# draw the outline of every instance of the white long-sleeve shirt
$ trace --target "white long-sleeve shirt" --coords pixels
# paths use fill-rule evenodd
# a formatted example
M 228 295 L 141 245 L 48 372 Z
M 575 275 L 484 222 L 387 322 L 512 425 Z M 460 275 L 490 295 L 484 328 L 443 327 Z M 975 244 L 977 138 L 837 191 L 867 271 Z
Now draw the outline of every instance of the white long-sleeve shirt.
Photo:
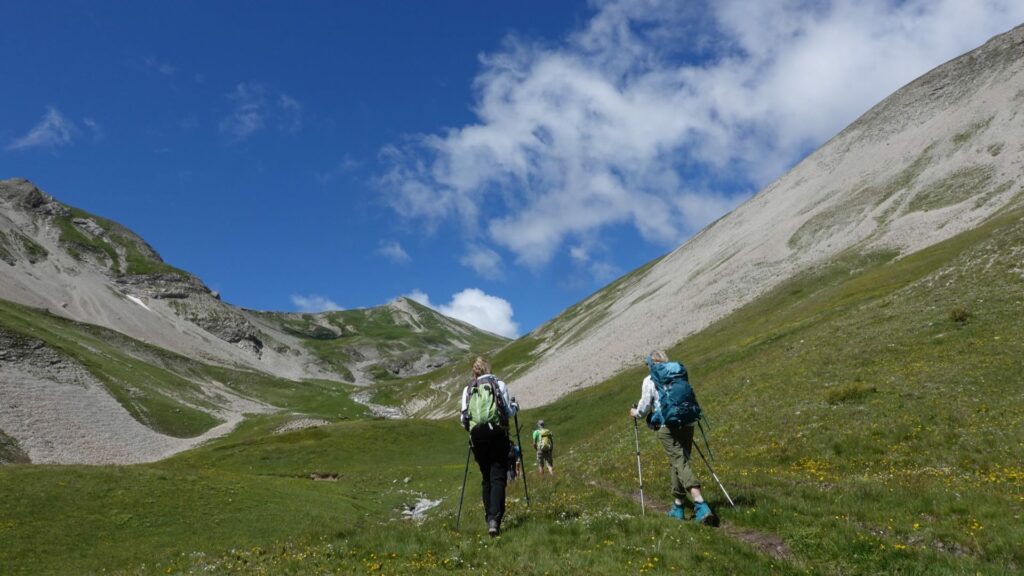
M 517 414 L 517 407 L 512 404 L 508 392 L 507 385 L 501 380 L 491 374 L 484 374 L 477 378 L 477 380 L 487 377 L 492 377 L 497 380 L 498 388 L 505 406 L 507 417 L 511 419 Z M 467 385 L 464 389 L 461 402 L 460 415 L 467 413 L 471 387 L 471 385 Z
M 660 404 L 654 382 L 648 374 L 643 380 L 640 400 L 638 401 L 636 409 L 639 417 L 644 417 L 651 408 L 655 410 L 660 410 Z

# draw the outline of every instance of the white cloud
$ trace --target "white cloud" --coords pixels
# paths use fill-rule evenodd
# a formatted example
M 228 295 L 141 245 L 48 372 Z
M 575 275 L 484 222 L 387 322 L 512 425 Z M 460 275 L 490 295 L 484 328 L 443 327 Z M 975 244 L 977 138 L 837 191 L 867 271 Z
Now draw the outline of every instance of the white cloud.
M 407 252 L 403 249 L 399 243 L 395 241 L 389 242 L 382 242 L 377 251 L 378 254 L 382 255 L 396 263 L 405 263 L 410 261 L 411 259 Z
M 466 253 L 460 259 L 460 263 L 464 266 L 472 269 L 479 275 L 485 278 L 500 278 L 502 275 L 502 258 L 498 253 L 491 249 L 481 245 L 473 245 L 468 248 Z
M 145 67 L 162 75 L 168 77 L 173 77 L 177 69 L 168 62 L 162 61 L 154 57 L 149 57 L 144 60 Z
M 475 123 L 410 139 L 410 144 L 386 147 L 380 154 L 389 167 L 380 180 L 394 209 L 433 226 L 454 218 L 463 229 L 476 230 L 514 253 L 520 263 L 536 268 L 547 263 L 562 245 L 614 225 L 633 225 L 645 240 L 670 247 L 729 209 L 901 85 L 1024 19 L 1024 3 L 999 0 L 833 0 L 812 4 L 800 1 L 753 2 L 737 0 L 683 4 L 669 0 L 616 0 L 594 3 L 598 11 L 588 23 L 558 46 L 531 44 L 511 37 L 502 51 L 482 57 L 476 83 Z M 730 196 L 707 191 L 721 189 L 736 190 Z
M 71 143 L 78 130 L 73 122 L 65 117 L 54 107 L 50 106 L 39 122 L 27 133 L 8 144 L 5 149 L 12 150 L 22 150 L 32 148 L 53 148 L 66 145 Z
M 413 291 L 405 295 L 407 297 L 423 305 L 428 307 L 433 308 L 433 306 L 429 299 L 429 295 L 418 289 L 414 289 Z
M 278 105 L 281 110 L 283 115 L 282 122 L 282 129 L 288 132 L 296 132 L 301 129 L 303 120 L 303 106 L 297 99 L 285 94 L 281 94 L 278 99 Z
M 589 268 L 591 274 L 598 283 L 604 284 L 622 275 L 622 270 L 618 267 L 611 263 L 605 262 L 593 262 Z
M 590 258 L 588 250 L 582 246 L 574 246 L 570 248 L 569 253 L 572 260 L 578 264 L 584 264 L 588 262 Z
M 417 289 L 406 295 L 408 298 L 434 309 L 445 315 L 468 323 L 481 329 L 510 338 L 516 338 L 519 333 L 519 325 L 513 320 L 514 312 L 512 306 L 508 301 L 498 297 L 489 295 L 476 288 L 468 288 L 453 295 L 452 300 L 448 304 L 440 305 L 433 304 L 427 294 Z
M 321 185 L 326 185 L 339 178 L 356 170 L 361 167 L 363 163 L 355 158 L 352 154 L 346 152 L 338 163 L 328 170 L 316 173 L 316 178 Z
M 86 126 L 92 134 L 94 142 L 98 142 L 104 139 L 104 132 L 102 126 L 92 118 L 86 117 L 82 119 L 82 123 Z
M 312 294 L 307 296 L 299 295 L 291 295 L 291 301 L 298 311 L 311 313 L 338 310 L 343 310 L 344 308 L 328 298 L 320 295 Z
M 266 90 L 263 85 L 255 83 L 240 83 L 226 97 L 234 106 L 233 112 L 219 123 L 219 131 L 233 141 L 240 141 L 244 140 L 265 127 L 266 109 L 265 94 Z
M 584 245 L 577 245 L 569 247 L 569 256 L 576 269 L 587 274 L 600 284 L 604 284 L 622 274 L 621 269 L 612 263 L 599 260 L 594 260 L 590 249 Z
M 292 96 L 281 93 L 274 97 L 264 84 L 253 82 L 241 82 L 226 97 L 233 107 L 232 112 L 219 123 L 219 131 L 234 143 L 242 141 L 267 128 L 268 125 L 275 126 L 282 132 L 296 133 L 301 129 L 303 122 L 303 104 Z

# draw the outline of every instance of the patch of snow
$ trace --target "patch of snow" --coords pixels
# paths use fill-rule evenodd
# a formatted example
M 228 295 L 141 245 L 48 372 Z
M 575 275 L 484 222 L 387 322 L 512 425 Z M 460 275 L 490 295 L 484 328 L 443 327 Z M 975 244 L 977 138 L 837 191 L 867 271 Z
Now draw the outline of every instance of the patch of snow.
M 437 507 L 444 499 L 432 500 L 425 498 L 419 498 L 415 505 L 406 507 L 408 508 L 402 512 L 403 519 L 418 521 L 422 521 L 426 519 L 426 512 L 431 509 Z
M 126 295 L 127 299 L 137 304 L 147 310 L 152 311 L 141 299 L 135 296 L 131 295 Z

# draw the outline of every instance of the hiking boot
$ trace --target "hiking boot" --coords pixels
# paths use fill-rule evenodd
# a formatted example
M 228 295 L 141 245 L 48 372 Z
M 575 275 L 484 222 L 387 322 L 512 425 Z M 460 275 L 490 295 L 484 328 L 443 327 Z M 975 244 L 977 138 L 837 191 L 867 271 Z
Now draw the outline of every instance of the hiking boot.
M 489 519 L 488 522 L 488 534 L 492 537 L 498 536 L 500 532 L 499 523 L 497 519 Z
M 680 521 L 684 520 L 685 510 L 683 506 L 674 503 L 672 507 L 667 514 L 669 517 L 680 520 Z
M 712 511 L 706 502 L 695 503 L 695 516 L 694 521 L 697 523 L 715 527 L 719 525 L 719 519 Z

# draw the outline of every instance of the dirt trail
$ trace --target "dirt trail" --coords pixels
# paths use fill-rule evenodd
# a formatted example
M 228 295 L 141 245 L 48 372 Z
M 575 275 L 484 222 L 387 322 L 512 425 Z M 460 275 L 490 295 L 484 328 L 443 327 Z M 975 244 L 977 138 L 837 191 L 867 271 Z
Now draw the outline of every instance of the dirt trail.
M 737 526 L 722 520 L 719 529 L 728 536 L 752 546 L 762 553 L 782 561 L 792 560 L 792 554 L 788 546 L 780 536 L 750 528 Z M 640 503 L 640 493 L 624 492 L 609 484 L 591 480 L 590 485 L 605 491 L 610 492 L 620 497 Z M 644 501 L 645 508 L 663 514 L 667 513 L 670 507 L 667 503 L 651 498 L 645 494 Z

